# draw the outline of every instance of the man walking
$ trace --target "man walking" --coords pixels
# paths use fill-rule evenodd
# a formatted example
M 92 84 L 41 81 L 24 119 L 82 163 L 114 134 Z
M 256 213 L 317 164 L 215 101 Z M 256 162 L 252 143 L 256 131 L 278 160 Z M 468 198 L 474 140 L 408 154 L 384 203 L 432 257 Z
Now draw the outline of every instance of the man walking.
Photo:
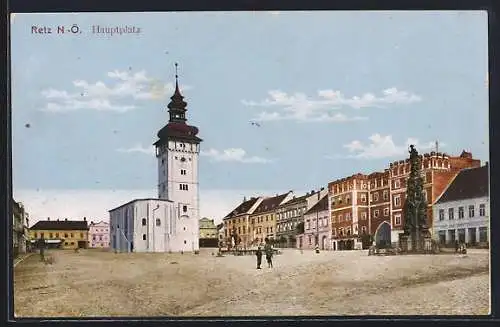
M 260 247 L 259 245 L 256 252 L 257 262 L 257 269 L 261 269 L 261 265 L 262 257 L 262 252 Z
M 265 241 L 266 242 L 265 247 L 266 259 L 268 264 L 268 268 L 272 268 L 273 267 L 272 260 L 273 250 L 271 245 L 269 241 L 270 240 L 266 238 Z

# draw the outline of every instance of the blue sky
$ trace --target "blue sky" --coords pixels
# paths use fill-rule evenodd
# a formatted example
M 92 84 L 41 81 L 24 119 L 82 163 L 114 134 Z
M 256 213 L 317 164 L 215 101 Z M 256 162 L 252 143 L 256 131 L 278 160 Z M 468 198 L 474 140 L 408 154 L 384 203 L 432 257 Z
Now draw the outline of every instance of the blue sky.
M 150 149 L 157 132 L 167 121 L 166 109 L 172 90 L 174 62 L 178 62 L 181 87 L 188 103 L 188 122 L 199 127 L 203 151 L 200 162 L 201 213 L 219 219 L 246 193 L 311 190 L 326 185 L 329 181 L 355 173 L 382 170 L 392 161 L 405 158 L 407 143 L 415 143 L 421 151 L 429 151 L 437 139 L 441 150 L 454 155 L 466 149 L 483 161 L 488 160 L 487 17 L 485 12 L 316 12 L 275 12 L 16 14 L 11 24 L 12 54 L 13 171 L 14 195 L 30 209 L 33 217 L 88 215 L 107 220 L 106 211 L 130 197 L 156 195 L 156 160 Z M 142 29 L 139 34 L 106 35 L 92 33 L 92 25 L 109 26 L 134 26 Z M 69 27 L 77 23 L 83 33 L 55 35 L 57 26 Z M 33 34 L 31 26 L 52 27 L 53 34 Z M 72 208 L 65 207 L 72 200 Z

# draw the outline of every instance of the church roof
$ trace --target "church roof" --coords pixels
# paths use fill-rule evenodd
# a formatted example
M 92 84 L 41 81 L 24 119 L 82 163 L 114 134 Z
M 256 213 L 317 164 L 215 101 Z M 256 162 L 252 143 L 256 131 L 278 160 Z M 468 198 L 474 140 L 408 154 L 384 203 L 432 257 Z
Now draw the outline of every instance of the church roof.
M 489 167 L 487 165 L 481 167 L 471 168 L 461 170 L 456 177 L 455 177 L 436 202 L 436 204 L 448 202 L 484 197 L 489 196 Z

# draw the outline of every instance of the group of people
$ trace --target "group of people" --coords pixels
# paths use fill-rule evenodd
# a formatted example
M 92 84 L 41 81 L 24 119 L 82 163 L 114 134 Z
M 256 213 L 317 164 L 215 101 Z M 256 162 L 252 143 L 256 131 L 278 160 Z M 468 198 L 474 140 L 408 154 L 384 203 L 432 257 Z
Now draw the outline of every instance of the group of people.
M 268 239 L 266 237 L 265 241 L 264 250 L 266 258 L 266 260 L 268 264 L 268 268 L 272 268 L 273 266 L 272 259 L 273 253 L 273 249 Z M 262 257 L 263 253 L 261 249 L 261 246 L 258 246 L 256 253 L 257 261 L 257 269 L 262 269 L 261 267 L 262 261 Z

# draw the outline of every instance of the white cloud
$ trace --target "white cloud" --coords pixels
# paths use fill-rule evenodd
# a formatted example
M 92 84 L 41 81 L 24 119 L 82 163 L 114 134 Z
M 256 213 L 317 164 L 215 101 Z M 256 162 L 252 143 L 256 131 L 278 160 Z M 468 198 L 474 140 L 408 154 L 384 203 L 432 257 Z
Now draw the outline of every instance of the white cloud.
M 303 93 L 295 93 L 290 95 L 284 92 L 277 90 L 268 91 L 268 98 L 258 102 L 252 101 L 242 100 L 242 103 L 247 106 L 266 107 L 281 107 L 281 111 L 275 111 L 271 112 L 265 111 L 259 113 L 255 120 L 262 121 L 291 120 L 309 122 L 342 122 L 362 120 L 366 120 L 368 118 L 358 116 L 350 117 L 340 114 L 333 115 L 330 111 L 337 110 L 343 107 L 349 107 L 358 109 L 368 107 L 376 107 L 380 108 L 395 104 L 408 104 L 422 100 L 419 96 L 406 91 L 400 91 L 395 88 L 389 88 L 382 91 L 382 95 L 378 96 L 371 93 L 366 93 L 361 96 L 354 96 L 350 98 L 345 97 L 340 91 L 330 90 L 318 90 L 316 98 L 308 97 Z
M 210 158 L 214 161 L 223 162 L 229 162 L 252 163 L 268 163 L 272 161 L 272 160 L 256 156 L 248 156 L 245 150 L 238 148 L 229 148 L 222 151 L 219 151 L 215 149 L 210 149 L 206 151 L 201 151 L 200 155 L 205 156 Z
M 66 112 L 84 109 L 89 110 L 102 110 L 120 112 L 125 112 L 137 108 L 135 104 L 130 104 L 131 101 L 144 100 L 160 100 L 173 93 L 174 89 L 174 83 L 164 83 L 147 75 L 144 70 L 136 72 L 114 70 L 114 71 L 106 73 L 110 83 L 99 81 L 94 83 L 90 83 L 84 80 L 77 80 L 73 81 L 73 86 L 75 90 L 71 92 L 51 88 L 41 91 L 42 96 L 50 101 L 40 110 L 50 112 Z M 183 89 L 190 89 L 187 85 Z M 127 104 L 123 103 L 126 100 Z
M 30 189 L 19 189 L 14 191 L 14 199 L 23 203 L 30 217 L 30 226 L 40 220 L 45 220 L 48 216 L 52 219 L 67 219 L 81 220 L 86 216 L 88 221 L 109 221 L 109 210 L 138 198 L 157 198 L 157 191 L 153 189 L 110 190 L 74 189 L 42 189 L 38 190 Z M 286 191 L 264 190 L 234 190 L 200 189 L 200 217 L 209 217 L 214 219 L 217 223 L 221 222 L 223 217 L 232 210 L 246 197 L 265 195 L 269 196 Z
M 129 148 L 120 148 L 116 150 L 117 152 L 128 153 L 140 153 L 154 155 L 155 153 L 155 147 L 153 146 L 149 146 L 149 147 L 141 145 L 140 143 Z
M 420 143 L 418 139 L 412 138 L 408 138 L 404 144 L 405 145 L 397 145 L 395 144 L 391 135 L 383 136 L 377 133 L 370 136 L 369 139 L 370 143 L 366 144 L 358 140 L 355 140 L 347 144 L 343 145 L 348 151 L 350 155 L 332 157 L 335 158 L 350 158 L 371 159 L 375 159 L 400 156 L 404 156 L 408 154 L 408 148 L 410 144 L 414 144 L 419 152 L 433 149 L 435 146 L 435 142 Z M 439 143 L 439 146 L 444 146 L 447 144 Z

